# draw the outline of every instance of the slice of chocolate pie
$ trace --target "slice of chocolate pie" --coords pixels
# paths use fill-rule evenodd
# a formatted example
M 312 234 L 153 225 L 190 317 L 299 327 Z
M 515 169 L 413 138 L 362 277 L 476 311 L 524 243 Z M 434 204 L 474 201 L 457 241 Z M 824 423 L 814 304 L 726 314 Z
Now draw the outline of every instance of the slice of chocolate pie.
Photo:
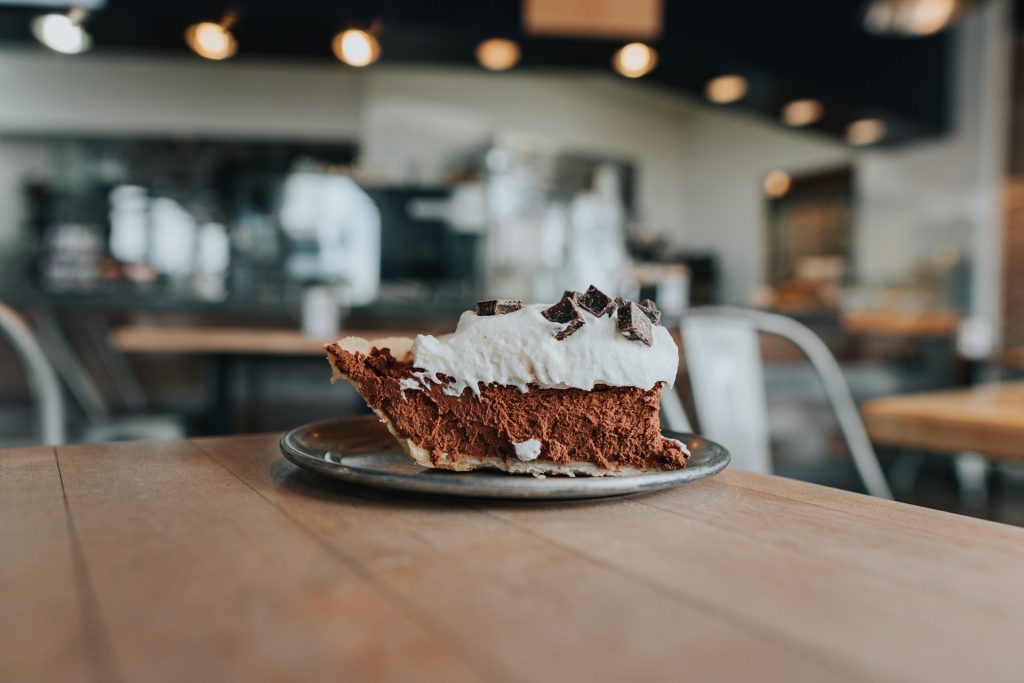
M 678 350 L 653 303 L 612 299 L 593 287 L 583 293 L 569 292 L 555 305 L 526 305 L 510 300 L 487 301 L 462 315 L 455 333 L 444 337 L 395 338 L 372 341 L 350 336 L 326 347 L 334 379 L 348 380 L 417 462 L 424 466 L 463 471 L 484 468 L 534 474 L 615 475 L 685 467 L 688 454 L 681 443 L 661 436 L 659 420 L 660 391 L 673 385 L 678 363 Z

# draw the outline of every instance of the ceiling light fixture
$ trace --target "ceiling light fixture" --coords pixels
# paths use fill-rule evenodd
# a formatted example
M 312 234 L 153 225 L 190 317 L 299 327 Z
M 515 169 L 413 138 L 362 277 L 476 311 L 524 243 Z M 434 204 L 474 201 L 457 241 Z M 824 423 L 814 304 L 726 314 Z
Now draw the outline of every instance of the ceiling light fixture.
M 337 34 L 332 41 L 332 49 L 336 57 L 345 64 L 355 67 L 364 67 L 376 62 L 380 55 L 380 45 L 376 38 L 369 32 L 359 29 L 347 29 Z
M 657 64 L 658 54 L 653 48 L 643 43 L 635 42 L 626 45 L 615 52 L 612 62 L 614 70 L 628 78 L 639 78 L 651 72 Z
M 819 100 L 807 98 L 794 100 L 786 104 L 782 109 L 781 116 L 784 123 L 789 126 L 794 127 L 801 127 L 811 125 L 817 122 L 822 118 L 824 110 L 824 106 Z
M 792 184 L 791 176 L 786 171 L 780 170 L 774 170 L 765 175 L 762 184 L 763 193 L 770 198 L 775 199 L 782 197 L 789 192 Z
M 747 94 L 749 87 L 747 80 L 739 75 L 732 74 L 716 77 L 708 82 L 705 89 L 705 95 L 708 100 L 717 104 L 729 104 L 741 100 Z
M 872 0 L 865 11 L 863 22 L 865 29 L 870 33 L 910 36 L 925 36 L 934 34 L 948 27 L 957 16 L 965 3 L 959 0 Z
M 236 15 L 228 12 L 219 23 L 206 21 L 193 24 L 186 29 L 185 36 L 186 43 L 195 53 L 204 58 L 217 61 L 229 58 L 236 54 L 238 46 L 236 39 L 230 29 L 236 21 Z
M 35 17 L 32 21 L 30 27 L 33 36 L 44 46 L 56 52 L 64 54 L 78 54 L 84 52 L 90 48 L 92 43 L 91 35 L 81 26 L 89 14 L 82 8 L 73 8 L 65 14 L 57 13 L 47 14 Z
M 883 139 L 886 133 L 886 125 L 882 120 L 874 118 L 867 118 L 854 121 L 849 124 L 846 129 L 846 139 L 851 145 L 862 146 L 874 144 Z
M 483 41 L 477 45 L 475 52 L 476 59 L 483 68 L 493 71 L 502 71 L 510 69 L 517 65 L 520 60 L 521 52 L 518 44 L 511 40 L 503 38 L 492 38 Z

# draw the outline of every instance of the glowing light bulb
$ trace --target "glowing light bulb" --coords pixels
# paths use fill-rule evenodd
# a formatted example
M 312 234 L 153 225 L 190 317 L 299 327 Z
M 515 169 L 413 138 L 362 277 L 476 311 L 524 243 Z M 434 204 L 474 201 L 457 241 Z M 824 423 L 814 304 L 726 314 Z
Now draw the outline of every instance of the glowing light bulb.
M 798 99 L 788 103 L 783 107 L 781 115 L 784 123 L 789 126 L 795 127 L 799 127 L 811 125 L 817 122 L 822 118 L 824 110 L 824 106 L 819 100 L 813 99 Z
M 476 48 L 475 55 L 478 62 L 483 68 L 494 71 L 502 71 L 514 67 L 520 60 L 521 52 L 517 43 L 511 40 L 500 38 L 491 38 L 480 43 Z
M 639 78 L 649 73 L 655 68 L 658 58 L 657 52 L 646 44 L 636 42 L 628 44 L 619 49 L 613 57 L 613 68 L 622 75 L 629 78 Z
M 791 187 L 792 182 L 789 174 L 782 170 L 773 170 L 764 177 L 762 184 L 762 188 L 765 194 L 771 198 L 779 198 L 787 194 Z
M 364 67 L 376 62 L 380 55 L 380 45 L 374 36 L 367 32 L 359 29 L 348 29 L 337 34 L 332 41 L 332 48 L 337 58 L 344 63 L 356 67 Z
M 750 86 L 744 77 L 737 75 L 723 75 L 710 80 L 707 84 L 705 90 L 706 99 L 717 104 L 728 104 L 741 100 L 747 93 Z
M 874 0 L 869 4 L 864 16 L 864 26 L 870 32 L 878 34 L 888 34 L 912 36 L 924 36 L 936 33 L 948 27 L 966 3 L 960 3 L 956 0 Z
M 859 146 L 871 145 L 880 141 L 886 135 L 886 126 L 884 122 L 878 119 L 870 118 L 855 120 L 846 127 L 846 135 L 847 141 L 851 144 Z
M 186 43 L 195 53 L 204 58 L 212 60 L 222 60 L 233 56 L 237 51 L 237 42 L 229 28 L 222 23 L 208 22 L 201 22 L 190 26 L 186 30 Z
M 41 44 L 54 51 L 65 54 L 78 54 L 90 49 L 92 42 L 91 37 L 80 24 L 85 18 L 85 12 L 73 10 L 67 14 L 53 13 L 39 16 L 32 20 L 30 27 L 33 35 Z

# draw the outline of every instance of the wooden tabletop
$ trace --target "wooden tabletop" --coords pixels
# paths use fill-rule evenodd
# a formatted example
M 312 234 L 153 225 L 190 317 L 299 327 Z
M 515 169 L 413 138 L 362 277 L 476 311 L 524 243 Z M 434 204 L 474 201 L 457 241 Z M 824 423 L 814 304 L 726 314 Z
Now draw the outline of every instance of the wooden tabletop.
M 734 681 L 1020 680 L 1024 619 L 1024 530 L 772 477 L 734 471 L 670 491 L 599 502 L 544 504 L 478 502 L 394 495 L 343 485 L 304 473 L 279 457 L 276 435 L 0 451 L 0 681 L 372 681 L 711 680 Z M 388 438 L 377 423 L 358 418 L 349 425 L 371 441 Z
M 912 448 L 948 454 L 974 452 L 991 457 L 1024 460 L 1024 382 L 1011 382 L 948 391 L 903 395 L 871 400 L 861 407 L 871 440 L 881 445 Z
M 846 333 L 885 336 L 934 337 L 946 337 L 956 335 L 961 318 L 955 313 L 939 311 L 923 312 L 875 311 L 874 310 L 844 312 L 841 317 L 842 328 Z
M 131 325 L 116 329 L 111 333 L 110 340 L 115 349 L 128 353 L 179 354 L 263 355 L 294 356 L 324 356 L 323 345 L 346 336 L 356 336 L 372 339 L 397 336 L 415 336 L 418 332 L 402 330 L 344 330 L 335 337 L 327 339 L 309 338 L 299 330 L 263 328 L 215 327 L 209 326 Z

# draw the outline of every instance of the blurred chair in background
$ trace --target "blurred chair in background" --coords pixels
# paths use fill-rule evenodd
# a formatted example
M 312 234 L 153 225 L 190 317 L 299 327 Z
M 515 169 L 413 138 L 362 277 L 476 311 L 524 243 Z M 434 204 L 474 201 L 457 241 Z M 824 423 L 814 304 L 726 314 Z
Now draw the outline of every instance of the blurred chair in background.
M 730 449 L 734 466 L 759 472 L 771 472 L 773 468 L 770 450 L 764 377 L 758 334 L 763 333 L 780 337 L 794 344 L 808 360 L 822 382 L 830 405 L 857 470 L 868 492 L 873 496 L 892 499 L 892 494 L 838 363 L 821 340 L 805 325 L 784 316 L 758 311 L 725 307 L 702 307 L 684 314 L 681 325 L 683 348 L 701 432 Z M 687 432 L 689 425 L 678 421 L 681 410 L 677 399 L 667 401 L 666 421 L 671 429 Z
M 9 339 L 27 374 L 39 418 L 38 442 L 49 445 L 59 445 L 68 441 L 66 407 L 61 379 L 67 384 L 86 418 L 86 424 L 74 440 L 86 442 L 171 439 L 184 438 L 186 434 L 181 419 L 175 416 L 146 413 L 114 415 L 102 392 L 82 366 L 70 346 L 65 343 L 58 343 L 63 337 L 52 334 L 48 335 L 54 348 L 48 354 L 23 318 L 12 309 L 0 303 L 0 334 Z
M 12 309 L 0 302 L 0 332 L 10 343 L 25 369 L 36 410 L 38 443 L 49 445 L 58 445 L 66 442 L 66 425 L 65 408 L 60 384 L 56 374 L 45 353 L 22 318 Z

